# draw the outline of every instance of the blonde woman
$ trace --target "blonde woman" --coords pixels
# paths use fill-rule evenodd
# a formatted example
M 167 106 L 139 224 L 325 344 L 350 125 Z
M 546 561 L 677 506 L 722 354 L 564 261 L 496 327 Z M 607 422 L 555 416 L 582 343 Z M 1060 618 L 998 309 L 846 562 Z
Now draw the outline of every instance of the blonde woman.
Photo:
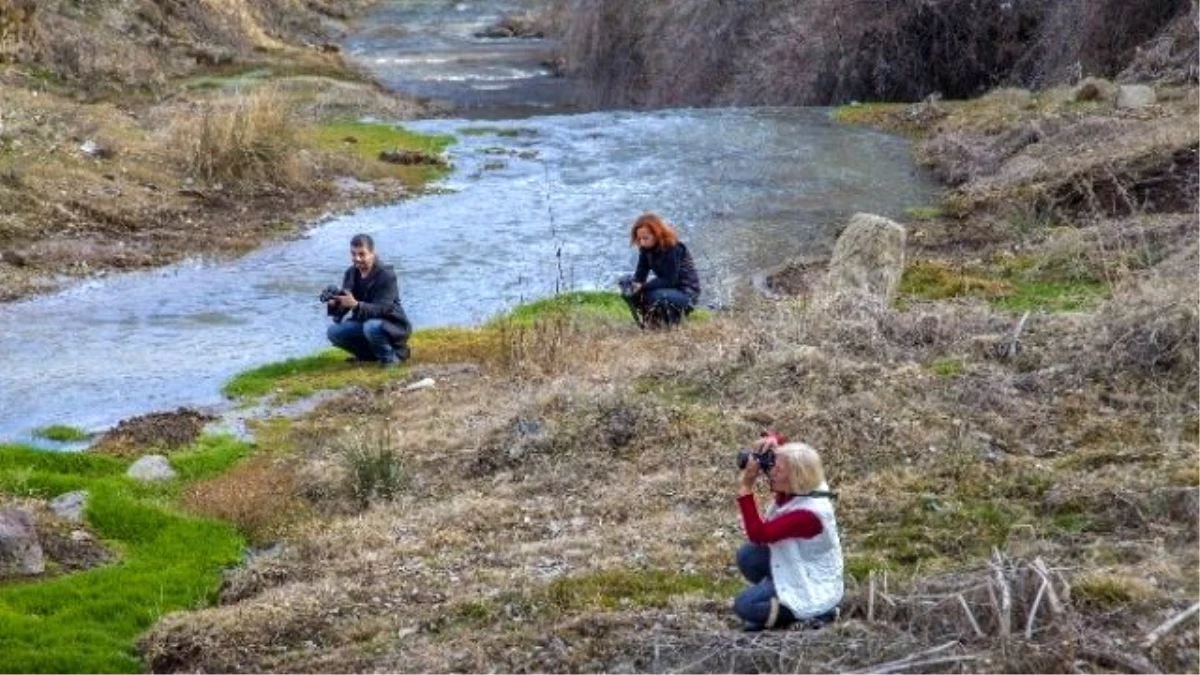
M 826 482 L 820 457 L 812 447 L 802 443 L 789 443 L 779 434 L 767 434 L 753 444 L 753 451 L 741 475 L 737 500 L 748 542 L 737 551 L 737 565 L 751 585 L 736 598 L 733 611 L 745 622 L 747 631 L 785 627 L 797 622 L 818 626 L 836 619 L 843 592 L 843 559 L 831 493 Z M 754 493 L 754 483 L 761 473 L 768 477 L 773 500 L 764 517 L 760 516 Z

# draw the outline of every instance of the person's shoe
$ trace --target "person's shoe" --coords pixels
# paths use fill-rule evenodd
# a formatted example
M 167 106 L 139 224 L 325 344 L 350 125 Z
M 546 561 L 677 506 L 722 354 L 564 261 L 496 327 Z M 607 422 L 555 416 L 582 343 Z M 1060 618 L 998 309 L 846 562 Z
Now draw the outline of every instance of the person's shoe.
M 400 360 L 393 358 L 394 359 L 383 361 L 379 361 L 379 367 L 382 369 L 393 369 L 398 368 L 400 364 Z
M 376 359 L 367 359 L 361 358 L 357 356 L 350 356 L 344 359 L 346 363 L 363 363 L 374 362 Z

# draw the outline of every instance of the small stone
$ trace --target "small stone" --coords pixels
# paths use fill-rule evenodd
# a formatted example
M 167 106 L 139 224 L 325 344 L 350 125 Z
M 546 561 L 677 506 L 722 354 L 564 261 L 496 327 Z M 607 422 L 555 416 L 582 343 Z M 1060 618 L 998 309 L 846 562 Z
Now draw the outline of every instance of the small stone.
M 138 480 L 149 481 L 167 480 L 174 478 L 176 474 L 166 457 L 161 455 L 148 455 L 140 458 L 131 465 L 125 475 Z
M 28 576 L 41 574 L 45 569 L 43 550 L 30 512 L 18 509 L 0 510 L 0 579 L 17 576 Z
M 88 496 L 87 491 L 73 491 L 61 495 L 50 502 L 49 507 L 59 518 L 76 523 L 82 522 Z

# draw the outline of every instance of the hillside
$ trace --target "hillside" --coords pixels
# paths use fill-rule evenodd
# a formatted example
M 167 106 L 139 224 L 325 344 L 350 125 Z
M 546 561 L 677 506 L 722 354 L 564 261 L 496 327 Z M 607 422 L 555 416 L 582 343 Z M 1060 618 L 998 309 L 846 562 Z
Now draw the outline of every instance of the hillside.
M 731 3 L 714 0 L 583 0 L 558 3 L 554 15 L 562 39 L 564 71 L 587 82 L 593 103 L 604 106 L 769 105 L 834 105 L 856 101 L 918 101 L 932 95 L 953 99 L 971 98 L 1001 86 L 1036 89 L 1075 84 L 1087 76 L 1129 81 L 1197 82 L 1197 4 L 1192 0 L 1099 0 L 1087 1 L 1029 0 L 983 3 L 972 0 L 816 0 Z
M 56 289 L 70 279 L 116 270 L 160 266 L 187 256 L 242 254 L 267 239 L 290 232 L 331 210 L 396 198 L 419 190 L 431 168 L 388 166 L 375 160 L 380 147 L 437 148 L 438 143 L 394 133 L 389 129 L 346 126 L 364 115 L 401 120 L 418 112 L 418 105 L 387 94 L 347 65 L 332 42 L 339 20 L 369 3 L 214 0 L 203 2 L 92 2 L 3 0 L 0 4 L 0 204 L 0 301 Z

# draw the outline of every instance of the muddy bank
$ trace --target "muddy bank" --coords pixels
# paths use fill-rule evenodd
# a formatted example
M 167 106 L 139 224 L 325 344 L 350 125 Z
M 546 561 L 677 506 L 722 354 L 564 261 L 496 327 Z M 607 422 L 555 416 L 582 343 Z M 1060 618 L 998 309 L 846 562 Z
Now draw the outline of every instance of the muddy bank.
M 7 63 L 0 78 L 0 252 L 0 300 L 12 300 L 61 288 L 73 280 L 115 271 L 161 266 L 186 257 L 227 256 L 245 253 L 269 239 L 286 236 L 325 214 L 393 200 L 418 191 L 426 178 L 419 172 L 383 166 L 343 137 L 330 138 L 328 124 L 347 118 L 405 119 L 418 114 L 421 106 L 383 91 L 343 59 L 336 44 L 340 21 L 370 4 L 352 1 L 304 5 L 281 0 L 249 7 L 239 3 L 166 14 L 153 3 L 96 3 L 80 13 L 57 3 L 43 3 L 18 26 L 19 53 L 0 55 Z M 70 55 L 90 49 L 106 57 L 73 61 Z

